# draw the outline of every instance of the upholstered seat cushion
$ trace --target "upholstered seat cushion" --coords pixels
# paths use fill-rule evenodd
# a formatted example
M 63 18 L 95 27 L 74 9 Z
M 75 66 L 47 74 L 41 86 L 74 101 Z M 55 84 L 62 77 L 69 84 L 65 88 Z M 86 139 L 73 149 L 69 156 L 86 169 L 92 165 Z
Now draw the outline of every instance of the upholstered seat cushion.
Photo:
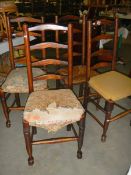
M 73 69 L 73 84 L 76 84 L 81 83 L 86 81 L 86 66 L 82 65 L 77 65 L 79 66 L 74 66 Z M 58 72 L 60 75 L 67 76 L 68 74 L 68 69 L 66 68 L 62 68 L 58 70 Z M 99 74 L 95 71 L 93 70 L 92 70 L 91 71 L 91 77 L 97 75 Z
M 26 67 L 25 67 L 21 68 L 17 68 L 13 70 L 10 72 L 2 86 L 2 88 L 4 92 L 13 93 L 27 93 L 29 92 L 28 87 L 27 69 Z M 46 88 L 47 88 L 47 82 L 44 80 L 40 80 L 42 81 L 34 81 L 34 90 L 42 90 Z M 36 76 L 44 74 L 45 72 L 39 68 L 33 68 L 33 75 Z
M 128 77 L 118 72 L 114 71 L 110 71 L 96 76 L 91 78 L 89 81 L 89 85 L 95 90 L 102 96 L 107 100 L 111 100 L 116 101 L 131 95 L 131 78 Z
M 56 131 L 61 128 L 69 124 L 80 120 L 81 119 L 84 112 L 84 110 L 77 98 L 71 90 L 67 89 L 61 89 L 59 90 L 48 90 L 32 92 L 29 97 L 26 104 L 24 114 L 24 120 L 28 121 L 30 125 L 35 126 L 41 127 L 46 129 L 49 131 Z

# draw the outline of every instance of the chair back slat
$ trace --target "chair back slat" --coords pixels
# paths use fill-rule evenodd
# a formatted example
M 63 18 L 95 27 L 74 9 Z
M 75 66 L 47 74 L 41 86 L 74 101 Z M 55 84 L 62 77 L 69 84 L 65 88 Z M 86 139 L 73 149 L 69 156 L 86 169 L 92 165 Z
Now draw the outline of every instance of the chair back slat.
M 46 24 L 44 25 L 40 25 L 29 28 L 29 31 L 37 31 L 50 30 L 60 30 L 65 31 L 63 30 L 67 31 L 69 29 L 67 27 L 54 24 Z
M 10 19 L 10 22 L 15 24 L 16 22 L 18 25 L 18 29 L 16 30 L 22 31 L 22 27 L 23 23 L 31 24 L 35 25 L 33 24 L 39 24 L 44 23 L 44 19 L 42 16 L 41 19 L 39 19 L 31 17 L 23 16 L 25 17 L 19 17 Z
M 100 41 L 102 39 L 100 38 L 105 39 L 112 39 L 113 37 L 113 35 L 111 34 L 101 34 L 97 36 L 92 39 L 92 42 Z
M 56 43 L 52 42 L 44 42 L 46 43 L 41 43 L 34 45 L 33 45 L 29 48 L 32 50 L 37 50 L 38 49 L 39 50 L 47 48 L 61 48 L 66 49 L 69 47 L 67 45 L 63 44 Z
M 47 59 L 39 61 L 32 63 L 33 66 L 37 66 L 50 65 L 54 64 L 55 65 L 68 65 L 68 62 L 66 61 L 62 61 L 56 58 L 57 59 Z
M 47 74 L 49 75 L 44 75 L 36 77 L 33 78 L 34 81 L 39 80 L 64 80 L 64 76 L 62 76 L 54 74 Z

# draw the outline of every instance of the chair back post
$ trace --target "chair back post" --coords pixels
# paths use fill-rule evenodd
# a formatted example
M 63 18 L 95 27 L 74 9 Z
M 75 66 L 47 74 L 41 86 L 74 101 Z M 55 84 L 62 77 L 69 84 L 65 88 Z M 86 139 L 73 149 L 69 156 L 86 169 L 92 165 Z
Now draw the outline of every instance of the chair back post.
M 10 22 L 9 17 L 7 14 L 6 18 L 7 32 L 8 41 L 9 49 L 9 55 L 11 56 L 9 56 L 11 67 L 13 70 L 15 68 L 14 57 L 14 53 L 12 52 L 14 52 L 13 48 L 12 35 L 12 31 Z
M 73 24 L 68 24 L 68 88 L 72 88 L 73 76 L 73 35 L 72 37 L 73 31 Z
M 45 32 L 46 31 L 41 31 L 42 38 L 42 42 L 45 42 L 46 41 Z M 42 51 L 42 58 L 45 58 L 46 56 L 46 50 L 44 48 Z M 45 23 L 45 19 L 42 15 L 41 20 L 42 24 L 44 24 Z
M 59 37 L 59 31 L 56 30 L 55 33 L 55 42 L 57 42 L 58 43 L 60 38 Z M 58 48 L 56 48 L 56 58 L 60 58 L 60 49 Z M 58 16 L 55 16 L 55 23 L 58 24 Z
M 114 37 L 114 41 L 113 54 L 112 68 L 112 70 L 115 70 L 116 66 L 116 61 L 117 57 L 116 59 L 117 55 L 117 50 L 118 36 L 118 17 L 115 17 L 115 26 Z
M 58 24 L 59 18 L 56 14 L 55 19 L 55 23 Z
M 86 15 L 83 15 L 82 22 L 82 65 L 86 64 L 85 63 L 85 62 L 86 54 L 85 56 L 86 50 Z
M 91 64 L 91 44 L 92 46 L 91 42 L 92 30 L 92 23 L 89 19 L 89 21 L 87 21 L 87 51 L 86 58 L 87 56 L 86 65 L 86 81 L 87 83 L 90 78 L 90 74 Z
M 30 41 L 29 43 L 30 39 L 29 36 L 28 25 L 26 24 L 23 25 L 24 37 L 24 41 L 26 48 L 25 49 L 26 55 L 27 69 L 28 83 L 29 89 L 29 93 L 33 92 L 34 90 L 33 85 L 33 81 L 32 68 L 31 61 L 30 46 Z
M 59 42 L 59 31 L 55 31 L 55 42 Z M 56 56 L 59 60 L 60 56 L 60 49 L 58 48 L 56 48 Z M 55 24 L 58 24 L 59 22 L 59 18 L 57 14 L 55 17 Z

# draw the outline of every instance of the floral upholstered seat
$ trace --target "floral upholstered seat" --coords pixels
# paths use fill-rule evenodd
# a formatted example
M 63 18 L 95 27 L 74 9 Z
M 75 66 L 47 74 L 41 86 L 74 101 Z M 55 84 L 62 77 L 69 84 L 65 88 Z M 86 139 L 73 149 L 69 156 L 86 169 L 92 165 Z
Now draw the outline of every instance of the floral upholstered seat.
M 23 67 L 25 68 L 17 68 L 11 71 L 5 81 L 2 86 L 2 88 L 4 92 L 13 93 L 27 93 L 29 92 L 28 83 L 27 72 L 27 68 Z M 34 84 L 34 90 L 42 90 L 47 88 L 47 82 L 44 80 L 40 81 L 35 81 Z M 39 68 L 33 68 L 33 74 L 34 76 L 38 76 L 44 74 L 45 72 Z
M 86 75 L 85 77 L 86 73 L 86 66 L 82 65 L 77 65 L 79 66 L 74 66 L 73 69 L 73 84 L 81 83 L 86 81 Z M 58 70 L 58 72 L 60 75 L 67 76 L 68 74 L 68 69 L 66 68 L 62 68 Z M 95 70 L 91 70 L 91 77 L 92 77 L 96 75 L 98 75 L 98 74 Z
M 67 125 L 75 122 L 80 120 L 82 117 L 83 112 L 84 114 L 84 110 L 82 106 L 72 91 L 68 89 L 62 89 L 60 90 L 48 90 L 32 92 L 29 97 L 27 101 L 24 113 L 24 120 L 28 122 L 32 126 L 36 126 L 44 128 L 48 130 L 49 131 L 56 131 L 61 128 Z

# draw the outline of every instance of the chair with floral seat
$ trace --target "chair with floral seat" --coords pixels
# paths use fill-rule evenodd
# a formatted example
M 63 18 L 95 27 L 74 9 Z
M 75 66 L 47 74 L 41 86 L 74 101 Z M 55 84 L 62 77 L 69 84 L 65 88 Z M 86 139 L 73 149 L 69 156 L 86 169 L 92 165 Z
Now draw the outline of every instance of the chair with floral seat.
M 86 40 L 87 32 L 86 27 L 87 29 L 86 23 L 87 19 L 85 15 L 84 15 L 81 17 L 70 15 L 65 15 L 67 16 L 62 16 L 58 21 L 61 23 L 65 23 L 65 24 L 69 23 L 73 23 L 74 27 L 73 34 L 73 84 L 74 86 L 77 85 L 79 86 L 79 92 L 78 96 L 81 101 L 83 101 L 84 97 L 84 85 L 85 85 L 87 80 L 86 79 L 86 73 L 87 69 L 86 64 L 86 47 L 87 43 Z M 58 73 L 64 76 L 67 76 L 68 74 L 68 69 L 69 68 L 66 67 L 58 69 Z M 94 76 L 99 74 L 98 72 L 92 69 L 91 72 L 91 76 Z M 67 85 L 68 81 L 68 77 L 67 80 L 65 77 L 65 82 Z M 79 59 L 79 63 L 78 61 Z
M 88 27 L 87 25 L 88 31 L 87 30 L 88 36 L 88 43 L 90 43 L 90 46 L 88 46 L 87 53 L 88 59 L 87 57 L 88 63 L 88 84 L 86 94 L 85 93 L 87 100 L 88 98 L 87 105 L 89 102 L 93 104 L 98 107 L 96 108 L 104 112 L 105 117 L 104 118 L 104 122 L 102 122 L 100 117 L 95 114 L 90 110 L 88 104 L 87 107 L 86 112 L 97 121 L 98 124 L 102 127 L 103 131 L 101 138 L 101 141 L 106 141 L 107 133 L 108 128 L 110 123 L 119 119 L 126 116 L 126 115 L 131 113 L 130 105 L 128 109 L 124 107 L 118 102 L 121 100 L 131 95 L 131 78 L 130 78 L 122 73 L 118 72 L 116 68 L 116 54 L 117 50 L 118 30 L 118 18 L 116 17 L 114 21 L 114 25 L 115 29 L 114 35 L 104 34 L 97 36 L 94 39 L 90 36 L 92 36 L 92 26 L 95 24 L 90 21 L 88 21 Z M 111 39 L 113 36 L 113 50 L 109 52 L 106 50 L 102 49 L 91 53 L 92 47 L 91 49 L 91 44 L 92 42 L 97 40 L 97 41 L 103 38 L 105 39 L 106 38 Z M 91 60 L 92 60 L 94 55 L 96 55 L 104 57 L 105 54 L 105 61 L 106 62 L 99 63 L 93 66 L 94 71 L 96 69 L 104 68 L 103 72 L 100 74 L 93 77 L 90 77 L 90 70 L 91 70 L 90 66 Z M 96 97 L 90 97 L 90 91 L 92 90 L 98 94 L 97 98 Z M 121 110 L 115 115 L 113 112 L 113 110 L 116 105 Z M 103 107 L 102 103 L 97 103 L 96 99 L 99 98 L 104 100 L 104 107 Z M 100 25 L 104 24 L 108 22 L 108 20 L 99 20 Z M 109 21 L 108 25 L 110 24 L 112 27 L 112 21 Z M 111 62 L 107 62 L 108 58 L 112 61 Z
M 0 89 L 0 95 L 3 109 L 5 116 L 6 122 L 6 126 L 10 128 L 11 124 L 9 117 L 9 112 L 13 110 L 23 110 L 24 108 L 25 107 L 21 106 L 19 95 L 21 93 L 28 93 L 28 84 L 27 71 L 26 67 L 17 67 L 18 63 L 24 63 L 25 66 L 26 64 L 26 57 L 23 57 L 23 56 L 19 59 L 15 58 L 14 53 L 13 39 L 15 39 L 12 36 L 12 28 L 10 19 L 7 16 L 7 24 L 8 34 L 9 52 L 10 69 L 8 72 L 5 80 L 1 86 Z M 42 23 L 41 19 L 38 19 L 26 17 L 20 17 L 13 19 L 13 22 L 19 22 L 17 23 L 24 22 L 28 22 L 26 21 L 36 24 L 40 24 Z M 46 81 L 42 81 L 40 82 L 35 82 L 35 85 L 34 83 L 35 90 L 39 90 L 47 88 L 47 84 Z M 6 94 L 14 94 L 15 96 L 13 103 L 9 107 L 7 104 Z M 35 68 L 34 70 L 33 68 L 33 74 L 36 76 L 44 74 L 44 71 L 39 68 Z M 22 31 L 18 31 L 20 32 L 15 33 L 16 38 L 22 38 L 20 39 L 24 42 L 23 33 Z M 25 50 L 24 44 L 16 47 L 18 48 L 16 49 L 21 49 Z M 36 32 L 34 35 L 32 32 L 32 37 L 35 35 L 36 38 Z M 32 61 L 36 61 L 38 59 L 32 59 Z M 38 36 L 40 35 L 39 33 Z
M 65 142 L 74 141 L 78 141 L 78 146 L 77 157 L 82 159 L 82 153 L 81 149 L 82 149 L 84 133 L 85 123 L 85 114 L 83 106 L 81 104 L 71 89 L 72 87 L 72 46 L 73 40 L 72 36 L 73 26 L 74 25 L 70 24 L 66 27 L 54 24 L 42 24 L 44 25 L 28 28 L 26 24 L 23 26 L 24 32 L 24 36 L 26 49 L 27 65 L 28 74 L 29 88 L 30 94 L 25 107 L 23 121 L 23 129 L 25 140 L 27 152 L 29 157 L 28 162 L 29 166 L 34 164 L 34 158 L 32 154 L 32 146 L 40 144 L 49 144 Z M 65 31 L 67 34 L 68 40 L 67 44 L 60 43 L 60 41 L 56 43 L 57 42 L 46 42 L 35 44 L 37 45 L 30 46 L 29 41 L 29 33 L 35 30 L 39 30 L 46 31 L 44 30 L 61 31 Z M 74 135 L 69 137 L 66 136 L 58 138 L 52 138 L 41 140 L 34 140 L 32 135 L 36 134 L 36 128 L 41 128 L 48 130 L 48 132 L 55 132 L 59 130 L 65 126 L 70 125 Z M 63 49 L 68 51 L 68 57 L 67 61 L 62 61 L 61 54 L 53 56 L 53 57 L 50 56 L 43 60 L 36 62 L 32 64 L 30 62 L 31 56 L 31 50 L 40 50 L 42 49 L 46 49 L 46 54 L 58 49 L 63 50 Z M 68 65 L 68 87 L 64 89 L 52 89 L 53 84 L 52 83 L 56 80 L 64 80 L 64 76 L 56 74 L 56 71 L 52 71 L 55 66 Z M 42 80 L 47 80 L 48 84 L 48 90 L 34 92 L 33 81 Z M 42 76 L 38 76 L 33 78 L 32 73 L 32 66 L 42 66 L 47 67 L 47 74 Z M 78 133 L 72 123 L 77 123 L 78 127 Z M 30 130 L 32 126 L 32 133 Z
M 57 23 L 67 25 L 70 23 L 74 24 L 73 25 L 73 85 L 80 85 L 79 92 L 79 96 L 81 96 L 81 92 L 83 88 L 83 82 L 84 84 L 86 80 L 85 78 L 86 64 L 85 55 L 86 37 L 86 17 L 84 14 L 82 18 L 78 17 L 80 16 L 70 15 L 66 15 L 57 19 Z M 64 76 L 67 76 L 68 78 L 68 67 L 63 67 L 65 68 L 60 68 L 58 71 L 58 73 Z M 67 57 L 67 53 L 66 52 L 63 56 L 63 57 L 66 61 Z M 65 83 L 67 84 L 68 83 L 68 79 L 69 78 L 65 79 Z M 61 34 L 63 38 L 63 35 L 66 35 L 66 33 L 62 34 Z

